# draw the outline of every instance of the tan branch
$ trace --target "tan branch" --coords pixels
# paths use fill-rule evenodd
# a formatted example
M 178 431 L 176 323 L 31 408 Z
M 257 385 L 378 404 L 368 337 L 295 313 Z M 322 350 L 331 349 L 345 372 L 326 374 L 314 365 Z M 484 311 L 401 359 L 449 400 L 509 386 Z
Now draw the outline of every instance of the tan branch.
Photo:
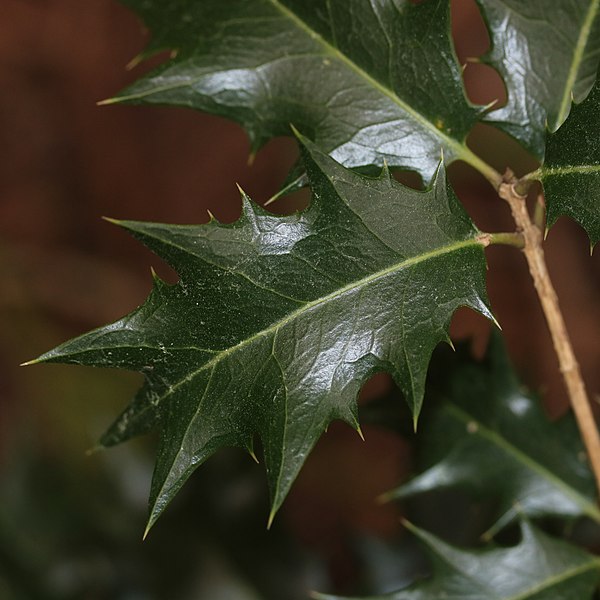
M 600 494 L 600 436 L 585 388 L 578 363 L 575 357 L 572 346 L 558 302 L 557 296 L 549 276 L 542 247 L 543 235 L 541 229 L 532 222 L 526 204 L 526 198 L 518 193 L 518 179 L 508 170 L 498 189 L 499 195 L 508 202 L 518 229 L 525 241 L 523 250 L 549 329 L 567 390 L 596 481 L 597 487 Z

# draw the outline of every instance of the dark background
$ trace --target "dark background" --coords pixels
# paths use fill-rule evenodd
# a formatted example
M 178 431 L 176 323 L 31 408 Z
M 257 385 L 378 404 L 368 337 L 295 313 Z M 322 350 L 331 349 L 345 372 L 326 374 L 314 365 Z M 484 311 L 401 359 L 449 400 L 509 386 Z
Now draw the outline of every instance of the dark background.
M 235 219 L 240 207 L 236 181 L 259 203 L 277 190 L 297 154 L 291 139 L 272 140 L 249 166 L 246 134 L 235 123 L 182 109 L 95 105 L 110 96 L 149 68 L 143 65 L 128 73 L 124 66 L 143 48 L 147 34 L 134 15 L 111 0 L 3 0 L 0 21 L 0 598 L 197 598 L 245 600 L 303 598 L 310 587 L 355 592 L 362 576 L 353 549 L 374 534 L 390 540 L 399 534 L 399 507 L 376 505 L 375 497 L 393 486 L 411 469 L 408 445 L 392 433 L 367 426 L 365 444 L 346 426 L 334 425 L 318 445 L 287 500 L 272 532 L 266 533 L 266 485 L 262 471 L 241 453 L 224 451 L 199 470 L 145 542 L 141 542 L 155 441 L 152 437 L 87 458 L 86 453 L 140 383 L 136 374 L 57 366 L 17 367 L 64 340 L 122 316 L 142 302 L 151 287 L 150 266 L 172 281 L 168 267 L 120 230 L 101 220 L 101 216 L 181 223 L 207 221 L 207 209 L 226 222 Z M 527 385 L 543 393 L 550 416 L 558 416 L 568 408 L 550 342 L 523 260 L 513 248 L 490 248 L 489 295 L 514 360 Z M 588 387 L 594 398 L 600 388 L 598 295 L 600 262 L 597 254 L 589 258 L 589 242 L 580 228 L 562 218 L 549 235 L 546 255 Z M 459 163 L 449 169 L 455 188 L 479 227 L 488 231 L 511 230 L 509 212 L 480 176 Z M 453 2 L 454 29 L 460 61 L 481 55 L 490 43 L 473 1 Z M 536 164 L 505 136 L 478 126 L 469 143 L 500 171 L 508 165 L 523 173 Z M 464 75 L 472 101 L 483 103 L 505 96 L 502 84 L 493 69 L 469 62 Z M 472 336 L 475 354 L 484 350 L 490 326 L 476 315 L 460 310 L 451 327 L 456 340 Z M 390 385 L 382 375 L 366 389 L 364 402 Z M 295 205 L 283 200 L 281 211 Z

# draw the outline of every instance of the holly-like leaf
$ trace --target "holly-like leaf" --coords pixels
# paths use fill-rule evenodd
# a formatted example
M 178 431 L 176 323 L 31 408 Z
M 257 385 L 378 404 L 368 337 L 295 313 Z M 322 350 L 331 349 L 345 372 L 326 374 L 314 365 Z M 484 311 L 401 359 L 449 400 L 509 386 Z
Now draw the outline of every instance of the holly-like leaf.
M 185 106 L 230 118 L 242 124 L 248 131 L 254 150 L 270 137 L 290 134 L 290 123 L 309 135 L 318 145 L 347 167 L 390 165 L 415 170 L 430 182 L 443 151 L 447 164 L 456 159 L 466 160 L 489 174 L 491 170 L 465 146 L 465 139 L 481 110 L 467 101 L 451 38 L 448 0 L 427 0 L 416 5 L 408 0 L 380 0 L 376 3 L 359 0 L 199 0 L 121 0 L 140 15 L 152 32 L 152 39 L 143 56 L 165 49 L 175 50 L 172 59 L 109 101 L 166 104 Z
M 382 596 L 372 596 L 355 600 L 439 600 L 452 598 L 475 600 L 554 600 L 559 599 L 588 600 L 592 597 L 600 575 L 600 559 L 564 541 L 553 539 L 525 521 L 521 525 L 522 540 L 514 547 L 489 547 L 479 550 L 465 550 L 451 546 L 429 533 L 410 525 L 410 528 L 426 546 L 433 566 L 433 575 L 430 579 L 415 583 L 404 590 Z M 313 594 L 315 600 L 343 600 L 338 596 Z
M 388 494 L 387 498 L 408 498 L 422 493 L 460 486 L 479 499 L 491 500 L 496 508 L 496 522 L 489 532 L 493 532 L 523 514 L 533 517 L 551 516 L 572 517 L 587 516 L 600 523 L 600 513 L 594 495 L 594 479 L 588 467 L 574 420 L 570 414 L 555 424 L 549 421 L 539 403 L 524 392 L 511 366 L 499 337 L 493 337 L 485 363 L 478 363 L 470 359 L 463 359 L 451 369 L 451 373 L 437 393 L 441 400 L 422 421 L 417 441 L 422 462 L 426 465 L 422 473 Z
M 445 172 L 440 168 L 430 191 L 420 192 L 401 186 L 385 171 L 375 180 L 347 170 L 307 142 L 302 152 L 314 195 L 308 210 L 285 218 L 272 215 L 243 197 L 243 216 L 233 225 L 174 226 L 133 222 L 120 223 L 177 270 L 181 281 L 172 287 L 157 279 L 146 304 L 121 320 L 69 342 L 42 356 L 39 360 L 141 370 L 147 378 L 141 392 L 101 441 L 108 446 L 158 425 L 162 434 L 151 494 L 151 525 L 195 468 L 224 444 L 252 448 L 253 436 L 260 435 L 275 513 L 311 449 L 332 419 L 340 418 L 358 428 L 356 397 L 364 381 L 377 370 L 391 371 L 417 416 L 421 406 L 427 366 L 434 347 L 447 337 L 447 327 L 455 308 L 465 304 L 491 317 L 486 305 L 484 248 L 480 235 L 445 182 Z
M 543 184 L 547 208 L 548 227 L 552 226 L 561 215 L 569 216 L 582 225 L 587 232 L 594 246 L 600 238 L 600 81 L 597 81 L 586 100 L 579 105 L 574 105 L 568 118 L 557 132 L 548 136 L 546 160 L 539 173 Z
M 570 111 L 572 100 L 579 103 L 586 97 L 593 85 L 600 58 L 600 0 L 555 0 L 551 2 L 512 0 L 477 0 L 488 26 L 493 48 L 484 60 L 498 70 L 506 85 L 508 97 L 506 105 L 490 113 L 486 119 L 507 132 L 522 143 L 541 160 L 544 155 L 546 128 L 553 132 L 563 123 Z

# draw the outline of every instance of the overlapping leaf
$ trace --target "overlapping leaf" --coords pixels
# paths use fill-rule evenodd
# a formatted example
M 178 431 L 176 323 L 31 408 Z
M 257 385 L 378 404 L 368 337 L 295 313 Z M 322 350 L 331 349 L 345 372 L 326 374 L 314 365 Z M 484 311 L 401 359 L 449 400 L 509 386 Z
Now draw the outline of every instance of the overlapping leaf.
M 138 103 L 159 103 L 190 107 L 231 118 L 246 127 L 255 149 L 270 137 L 290 134 L 290 123 L 311 136 L 321 148 L 348 167 L 388 164 L 418 171 L 427 182 L 433 177 L 442 149 L 447 163 L 462 158 L 481 167 L 482 163 L 463 143 L 479 112 L 465 98 L 461 73 L 451 42 L 448 0 L 427 0 L 417 6 L 408 0 L 380 0 L 375 3 L 362 0 L 202 0 L 120 0 L 140 15 L 153 34 L 145 55 L 164 49 L 176 50 L 174 58 L 118 95 L 116 101 Z
M 569 113 L 572 100 L 579 103 L 587 96 L 594 82 L 600 58 L 600 0 L 554 0 L 550 2 L 539 0 L 524 2 L 520 0 L 477 0 L 488 24 L 493 49 L 485 60 L 498 69 L 506 85 L 509 100 L 505 106 L 490 113 L 487 119 L 520 141 L 540 159 L 544 156 L 546 126 L 553 132 L 562 124 Z
M 600 513 L 594 497 L 594 479 L 587 465 L 574 420 L 570 415 L 555 424 L 549 421 L 539 403 L 525 394 L 512 369 L 500 340 L 493 339 L 485 365 L 466 360 L 451 369 L 451 374 L 438 393 L 443 399 L 422 422 L 418 440 L 422 461 L 426 466 L 422 473 L 387 495 L 391 498 L 407 498 L 426 492 L 460 486 L 479 498 L 490 500 L 496 508 L 498 520 L 492 531 L 508 523 L 521 513 L 531 517 L 550 516 L 570 517 L 587 516 L 600 523 Z
M 433 565 L 433 575 L 430 579 L 416 583 L 405 589 L 391 594 L 353 600 L 439 600 L 451 598 L 475 600 L 556 600 L 591 600 L 600 575 L 600 559 L 570 544 L 551 538 L 526 522 L 521 524 L 522 540 L 517 546 L 505 548 L 495 547 L 478 550 L 464 550 L 449 545 L 438 538 L 416 527 L 410 527 L 426 546 Z M 315 600 L 342 600 L 339 596 L 314 594 Z
M 379 369 L 392 372 L 417 417 L 420 409 L 427 366 L 434 347 L 448 336 L 446 330 L 454 309 L 464 304 L 486 314 L 484 251 L 475 229 L 445 181 L 444 171 L 440 169 L 430 192 L 419 192 L 400 186 L 385 171 L 379 179 L 368 179 L 344 168 L 312 146 L 303 152 L 313 191 L 312 205 L 305 212 L 287 217 L 273 216 L 244 198 L 243 216 L 233 225 L 174 226 L 126 221 L 121 224 L 173 266 L 182 279 L 172 287 L 157 279 L 147 303 L 123 319 L 63 345 L 41 357 L 42 361 L 64 362 L 141 370 L 147 379 L 141 392 L 102 440 L 107 446 L 157 426 L 163 431 L 151 494 L 151 524 L 198 464 L 224 444 L 251 448 L 256 433 L 262 441 L 274 511 L 279 507 L 310 450 L 332 419 L 340 418 L 356 426 L 356 396 L 364 380 Z
M 582 225 L 587 232 L 594 246 L 600 238 L 600 82 L 597 81 L 586 100 L 579 105 L 574 105 L 568 118 L 557 132 L 548 136 L 546 160 L 540 172 L 545 194 L 549 228 L 562 215 L 568 215 Z

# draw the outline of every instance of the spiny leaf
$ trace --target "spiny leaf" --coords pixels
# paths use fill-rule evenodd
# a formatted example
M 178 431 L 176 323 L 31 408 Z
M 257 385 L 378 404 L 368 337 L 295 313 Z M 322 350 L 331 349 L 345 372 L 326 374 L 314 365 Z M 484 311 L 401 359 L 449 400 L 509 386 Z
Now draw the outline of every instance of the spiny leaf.
M 436 393 L 441 400 L 422 422 L 418 442 L 422 459 L 428 466 L 423 472 L 387 495 L 388 499 L 412 497 L 422 493 L 460 486 L 479 498 L 495 502 L 497 520 L 490 533 L 504 526 L 522 514 L 532 517 L 552 516 L 569 517 L 587 516 L 600 523 L 600 513 L 594 497 L 594 479 L 587 465 L 575 423 L 571 415 L 556 423 L 550 423 L 540 404 L 524 392 L 511 366 L 500 338 L 493 336 L 486 362 L 479 364 L 470 359 L 460 358 L 447 371 L 451 374 Z
M 578 104 L 587 96 L 594 82 L 600 58 L 600 0 L 561 0 L 524 2 L 520 0 L 477 0 L 489 27 L 492 49 L 484 60 L 496 68 L 504 79 L 509 99 L 505 106 L 490 113 L 486 120 L 498 126 L 521 142 L 541 160 L 544 156 L 546 128 L 553 132 L 563 123 L 570 111 L 572 99 Z
M 521 525 L 522 538 L 519 544 L 513 547 L 489 547 L 479 550 L 465 550 L 450 546 L 435 536 L 413 526 L 409 527 L 426 546 L 433 565 L 433 575 L 430 579 L 413 584 L 404 590 L 382 596 L 374 596 L 353 599 L 358 600 L 444 600 L 452 599 L 469 600 L 587 600 L 592 598 L 600 573 L 600 559 L 568 543 L 551 538 L 524 521 Z M 339 596 L 313 594 L 315 600 L 342 600 Z
M 309 452 L 331 420 L 340 418 L 358 428 L 356 398 L 362 384 L 374 371 L 391 371 L 406 397 L 416 420 L 421 407 L 427 365 L 434 347 L 447 337 L 447 328 L 454 309 L 465 304 L 491 317 L 485 301 L 485 256 L 478 232 L 447 185 L 441 168 L 430 191 L 420 193 L 396 183 L 385 170 L 379 179 L 367 178 L 344 168 L 307 142 L 301 151 L 314 193 L 308 210 L 288 217 L 276 217 L 244 198 L 243 216 L 233 225 L 174 226 L 133 222 L 120 223 L 179 272 L 180 282 L 171 287 L 156 279 L 147 303 L 121 320 L 75 339 L 42 356 L 39 360 L 142 370 L 147 379 L 140 393 L 104 437 L 103 445 L 114 444 L 157 425 L 162 434 L 152 489 L 150 525 L 154 522 L 193 470 L 221 446 L 232 445 L 251 449 L 255 434 L 260 435 L 275 514 Z
M 548 136 L 546 160 L 540 171 L 547 205 L 548 227 L 552 226 L 561 215 L 569 216 L 582 225 L 589 235 L 592 245 L 596 244 L 600 238 L 600 81 L 597 81 L 586 100 L 579 105 L 574 105 L 568 118 L 557 132 Z
M 318 145 L 347 167 L 390 165 L 418 171 L 428 183 L 434 175 L 442 149 L 447 163 L 460 158 L 477 165 L 485 172 L 490 170 L 465 146 L 465 140 L 481 109 L 471 105 L 465 97 L 461 71 L 453 51 L 448 0 L 427 0 L 416 6 L 408 0 L 381 0 L 376 3 L 357 0 L 175 0 L 121 0 L 140 15 L 152 32 L 152 40 L 144 55 L 164 49 L 176 49 L 177 56 L 118 95 L 112 101 L 136 103 L 154 103 L 184 106 L 228 117 L 242 124 L 251 136 L 253 151 L 270 137 L 290 134 L 290 123 L 310 134 Z

